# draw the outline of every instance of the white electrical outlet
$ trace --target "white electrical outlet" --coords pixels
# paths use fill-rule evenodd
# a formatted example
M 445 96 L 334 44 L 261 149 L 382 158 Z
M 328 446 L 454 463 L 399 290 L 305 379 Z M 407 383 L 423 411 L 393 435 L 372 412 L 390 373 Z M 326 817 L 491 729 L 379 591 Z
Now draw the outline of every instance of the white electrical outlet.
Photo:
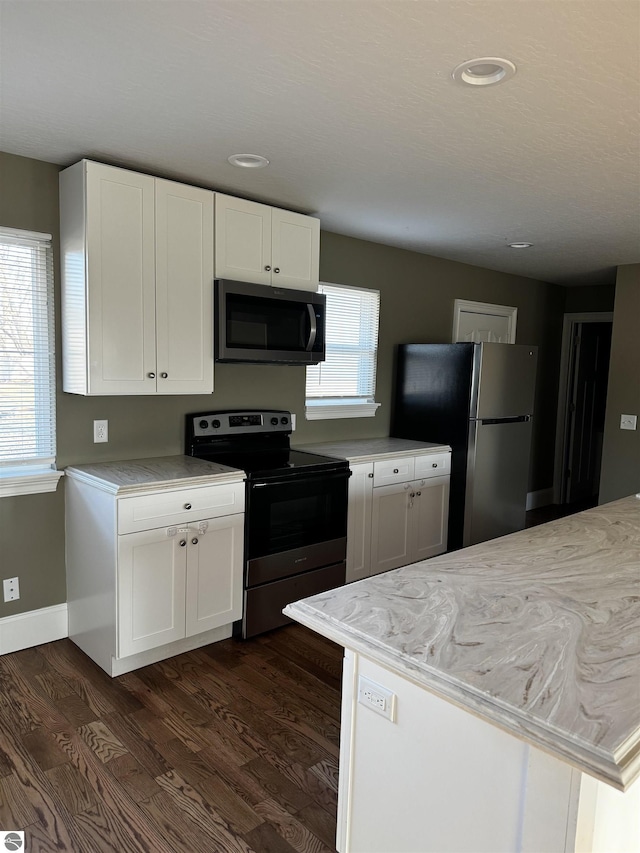
M 393 692 L 360 674 L 358 681 L 358 702 L 370 708 L 377 713 L 394 722 L 396 718 L 396 696 Z
M 637 430 L 637 415 L 632 415 L 622 414 L 620 420 L 620 429 L 627 430 Z
M 94 443 L 99 443 L 108 442 L 108 420 L 94 420 L 93 425 Z
M 17 577 L 8 579 L 4 579 L 3 584 L 4 602 L 16 600 L 20 598 L 19 585 L 19 578 Z

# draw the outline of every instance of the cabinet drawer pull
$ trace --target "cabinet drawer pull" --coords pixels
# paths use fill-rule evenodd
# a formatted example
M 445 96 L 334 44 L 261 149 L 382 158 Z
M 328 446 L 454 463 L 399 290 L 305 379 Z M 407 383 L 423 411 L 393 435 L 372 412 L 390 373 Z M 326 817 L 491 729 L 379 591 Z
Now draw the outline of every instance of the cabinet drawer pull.
M 198 544 L 198 538 L 194 537 L 191 541 L 194 545 Z
M 179 543 L 181 547 L 185 547 L 187 543 L 186 544 L 186 540 L 183 539 L 182 541 L 181 539 Z
M 394 474 L 398 474 L 399 473 L 399 469 L 395 468 L 394 467 L 393 472 Z
M 432 468 L 436 468 L 438 467 L 438 463 L 437 462 L 433 462 L 435 463 L 432 463 Z
M 185 503 L 184 505 L 184 509 L 187 510 L 191 510 L 192 506 L 192 504 L 190 503 Z

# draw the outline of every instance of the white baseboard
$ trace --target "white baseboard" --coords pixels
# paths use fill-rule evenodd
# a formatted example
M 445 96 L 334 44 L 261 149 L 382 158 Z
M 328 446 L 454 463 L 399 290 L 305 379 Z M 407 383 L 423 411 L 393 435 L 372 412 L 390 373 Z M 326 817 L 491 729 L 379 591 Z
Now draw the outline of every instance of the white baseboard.
M 548 488 L 528 493 L 526 503 L 526 510 L 536 509 L 554 503 L 554 491 L 552 486 Z
M 0 655 L 6 654 L 68 637 L 68 626 L 67 603 L 54 606 L 5 617 L 0 619 Z

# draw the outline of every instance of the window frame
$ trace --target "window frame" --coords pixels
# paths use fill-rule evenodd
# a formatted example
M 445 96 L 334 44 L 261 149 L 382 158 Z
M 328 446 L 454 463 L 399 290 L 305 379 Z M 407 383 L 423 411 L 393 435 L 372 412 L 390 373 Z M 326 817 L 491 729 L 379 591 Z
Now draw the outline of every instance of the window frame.
M 307 367 L 305 379 L 305 415 L 307 420 L 317 420 L 347 418 L 374 417 L 380 404 L 375 399 L 377 372 L 377 360 L 379 339 L 380 290 L 357 287 L 329 282 L 319 282 L 318 293 L 326 292 L 323 288 L 332 288 L 360 293 L 376 294 L 377 300 L 375 343 L 373 362 L 373 372 L 371 378 L 373 390 L 372 394 L 366 397 L 353 395 L 343 396 L 308 396 L 307 378 L 312 367 Z M 330 351 L 330 344 L 326 343 L 327 351 Z M 362 363 L 358 368 L 362 370 Z
M 56 470 L 55 456 L 56 452 L 56 387 L 54 346 L 55 342 L 55 332 L 53 307 L 54 293 L 52 247 L 52 236 L 48 234 L 0 226 L 0 243 L 31 246 L 35 249 L 43 249 L 45 253 L 44 262 L 37 265 L 44 277 L 38 290 L 39 306 L 32 317 L 35 332 L 34 341 L 39 356 L 34 358 L 34 402 L 32 410 L 36 424 L 35 445 L 37 455 L 11 459 L 0 459 L 0 497 L 50 492 L 55 490 L 63 472 Z M 44 438 L 44 432 L 47 428 L 53 432 Z

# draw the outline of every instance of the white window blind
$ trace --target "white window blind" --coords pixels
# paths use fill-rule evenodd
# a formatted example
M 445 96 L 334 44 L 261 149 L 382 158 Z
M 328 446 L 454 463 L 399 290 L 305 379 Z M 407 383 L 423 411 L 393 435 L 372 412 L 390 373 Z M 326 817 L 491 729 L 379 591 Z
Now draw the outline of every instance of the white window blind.
M 33 487 L 7 492 L 7 479 L 30 475 L 55 468 L 55 388 L 52 249 L 50 235 L 0 228 L 0 474 L 3 478 L 0 488 L 0 494 L 50 490 L 46 488 Z
M 326 360 L 317 365 L 308 366 L 306 376 L 306 415 L 308 419 L 372 416 L 379 404 L 375 403 L 375 392 L 379 313 L 379 291 L 331 284 L 320 284 L 318 290 L 326 296 Z

